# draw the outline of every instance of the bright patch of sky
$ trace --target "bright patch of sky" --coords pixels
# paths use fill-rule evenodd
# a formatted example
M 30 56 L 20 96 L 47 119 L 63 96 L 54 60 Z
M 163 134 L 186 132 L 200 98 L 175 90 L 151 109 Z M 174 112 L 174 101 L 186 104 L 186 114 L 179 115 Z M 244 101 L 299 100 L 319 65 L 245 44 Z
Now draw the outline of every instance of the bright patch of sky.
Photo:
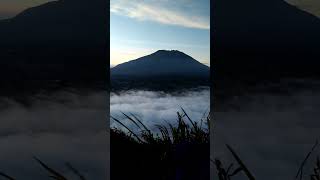
M 110 0 L 110 31 L 111 45 L 110 49 L 111 55 L 111 66 L 115 65 L 144 56 L 161 49 L 170 50 L 179 50 L 191 56 L 197 60 L 207 65 L 210 65 L 210 0 L 143 0 Z

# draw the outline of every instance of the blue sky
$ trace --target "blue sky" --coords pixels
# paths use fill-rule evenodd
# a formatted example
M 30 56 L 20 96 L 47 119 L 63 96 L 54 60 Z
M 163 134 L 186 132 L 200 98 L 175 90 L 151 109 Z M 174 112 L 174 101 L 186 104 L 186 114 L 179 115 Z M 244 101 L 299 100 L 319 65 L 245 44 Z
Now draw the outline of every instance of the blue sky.
M 182 51 L 208 66 L 210 62 L 210 0 L 123 0 L 111 0 L 110 5 L 110 13 L 111 17 L 110 28 L 111 48 L 110 46 L 111 58 L 111 65 L 116 65 L 154 52 L 160 49 L 172 50 L 173 49 Z

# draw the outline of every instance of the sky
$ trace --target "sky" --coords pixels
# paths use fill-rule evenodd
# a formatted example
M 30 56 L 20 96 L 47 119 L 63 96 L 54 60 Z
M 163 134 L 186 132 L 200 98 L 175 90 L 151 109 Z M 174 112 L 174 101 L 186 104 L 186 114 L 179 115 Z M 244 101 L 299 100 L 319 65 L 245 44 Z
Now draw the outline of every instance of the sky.
M 22 11 L 28 8 L 36 6 L 50 1 L 55 1 L 53 0 L 0 0 L 0 19 L 4 19 L 12 17 L 16 15 Z
M 210 0 L 177 0 L 173 1 L 165 0 L 110 0 L 110 30 L 111 48 L 110 46 L 111 60 L 110 65 L 112 66 L 150 54 L 160 49 L 169 50 L 179 50 L 191 56 L 197 60 L 207 65 L 210 65 Z
M 111 28 L 111 65 L 115 65 L 124 62 L 152 53 L 157 50 L 161 49 L 165 49 L 169 50 L 173 49 L 182 51 L 208 66 L 210 62 L 210 0 L 177 0 L 173 1 L 167 0 L 110 0 L 110 10 L 111 20 L 110 24 Z M 16 15 L 27 8 L 39 5 L 53 0 L 0 0 L 0 19 L 4 19 L 12 17 Z M 284 0 L 287 2 L 313 14 L 320 17 L 320 1 L 316 0 Z

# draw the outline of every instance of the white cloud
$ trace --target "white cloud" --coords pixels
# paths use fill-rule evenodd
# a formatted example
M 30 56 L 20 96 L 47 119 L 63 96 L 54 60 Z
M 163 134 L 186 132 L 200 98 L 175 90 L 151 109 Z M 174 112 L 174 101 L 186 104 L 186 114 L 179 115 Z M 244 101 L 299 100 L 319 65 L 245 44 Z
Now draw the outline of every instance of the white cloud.
M 156 3 L 153 1 L 149 1 L 149 3 L 142 1 L 138 1 L 130 0 L 132 1 L 124 0 L 118 0 L 114 1 L 111 1 L 111 7 L 110 12 L 116 14 L 125 16 L 136 19 L 140 21 L 152 21 L 157 22 L 162 24 L 173 25 L 191 28 L 204 29 L 210 29 L 210 24 L 209 17 L 205 17 L 200 15 L 192 14 L 192 9 L 185 9 L 185 11 L 182 11 L 176 8 L 168 8 L 162 3 Z M 165 3 L 168 5 L 169 2 Z M 163 2 L 162 0 L 158 2 Z
M 153 130 L 157 130 L 156 129 L 155 125 L 159 124 L 163 124 L 167 122 L 174 124 L 176 123 L 177 117 L 176 112 L 181 111 L 180 107 L 183 107 L 194 121 L 200 121 L 206 111 L 207 113 L 210 106 L 210 91 L 208 87 L 205 87 L 196 89 L 177 93 L 169 93 L 150 91 L 126 91 L 119 94 L 115 93 L 110 93 L 110 112 L 112 116 L 124 121 L 121 121 L 132 129 L 136 128 L 133 124 L 125 120 L 121 112 L 128 114 L 132 113 L 133 114 L 139 117 L 142 122 L 147 126 Z M 117 123 L 111 121 L 110 124 L 115 127 L 122 128 Z

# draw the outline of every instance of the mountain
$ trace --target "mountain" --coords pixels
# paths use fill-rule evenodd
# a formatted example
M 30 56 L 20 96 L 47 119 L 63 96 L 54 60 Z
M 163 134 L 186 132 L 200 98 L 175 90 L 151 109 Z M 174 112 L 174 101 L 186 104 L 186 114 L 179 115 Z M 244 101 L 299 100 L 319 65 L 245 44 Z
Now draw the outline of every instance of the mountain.
M 106 72 L 108 71 L 107 62 L 108 57 L 106 49 L 109 49 L 108 22 L 108 3 L 104 0 L 59 0 L 46 3 L 42 5 L 25 10 L 13 18 L 0 21 L 0 80 L 12 79 L 17 80 L 21 79 L 44 80 L 55 80 L 59 79 L 68 80 L 99 79 L 106 79 Z
M 319 59 L 320 55 L 320 21 L 318 17 L 301 10 L 289 4 L 282 0 L 221 0 L 213 2 L 212 7 L 213 34 L 212 38 L 214 63 L 212 63 L 215 67 L 215 80 L 223 82 L 227 79 L 231 79 L 238 80 L 242 79 L 245 81 L 250 79 L 256 82 L 262 82 L 269 79 L 304 77 L 315 77 L 319 78 L 318 72 L 320 67 L 320 63 Z M 218 83 L 217 87 L 221 86 Z
M 200 86 L 210 86 L 210 68 L 184 53 L 176 50 L 159 50 L 149 55 L 124 63 L 123 63 L 111 68 L 111 91 L 118 92 L 116 91 L 139 89 L 157 91 L 168 91 L 168 92 L 184 90 L 190 88 L 197 88 Z
M 121 76 L 145 77 L 149 78 L 154 76 L 161 77 L 202 77 L 209 78 L 209 67 L 199 62 L 190 56 L 182 52 L 175 50 L 167 51 L 169 50 L 160 50 L 151 54 L 116 66 L 111 69 L 111 76 L 113 77 L 117 76 Z
M 33 45 L 35 46 L 40 45 L 52 46 L 58 44 L 61 46 L 79 45 L 90 43 L 88 46 L 101 43 L 105 43 L 106 34 L 106 29 L 107 11 L 104 9 L 107 8 L 107 3 L 102 0 L 60 0 L 46 3 L 45 4 L 30 8 L 22 12 L 12 19 L 8 19 L 0 22 L 1 42 L 1 44 L 5 42 L 10 43 L 17 42 L 29 45 Z

